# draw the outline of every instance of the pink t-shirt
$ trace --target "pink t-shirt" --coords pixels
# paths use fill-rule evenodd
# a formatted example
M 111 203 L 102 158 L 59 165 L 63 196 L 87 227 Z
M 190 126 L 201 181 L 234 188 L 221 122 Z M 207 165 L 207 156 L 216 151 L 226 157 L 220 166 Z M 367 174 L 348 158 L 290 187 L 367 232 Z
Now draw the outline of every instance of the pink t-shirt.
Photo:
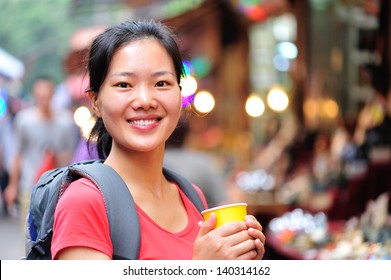
M 63 194 L 57 205 L 54 220 L 54 231 L 51 248 L 52 255 L 54 259 L 61 250 L 71 247 L 86 247 L 97 250 L 111 257 L 113 254 L 113 250 L 110 235 L 110 230 L 103 197 L 101 193 L 90 180 L 82 178 L 72 183 Z M 193 244 L 199 231 L 198 222 L 203 218 L 196 208 L 178 186 L 179 192 L 186 209 L 188 217 L 188 224 L 182 231 L 175 233 L 170 232 L 162 228 L 157 224 L 140 208 L 136 206 L 140 223 L 141 235 L 141 239 L 139 259 L 155 259 L 159 260 L 168 259 L 192 259 L 192 254 Z M 206 201 L 200 189 L 195 186 L 203 201 L 206 207 Z

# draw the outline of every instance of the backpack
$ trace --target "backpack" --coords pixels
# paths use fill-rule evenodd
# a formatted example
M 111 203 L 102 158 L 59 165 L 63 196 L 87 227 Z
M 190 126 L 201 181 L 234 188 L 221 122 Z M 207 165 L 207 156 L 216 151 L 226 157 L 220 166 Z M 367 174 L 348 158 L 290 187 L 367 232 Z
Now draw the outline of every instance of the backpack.
M 99 160 L 87 160 L 81 162 L 75 163 L 65 167 L 52 169 L 44 173 L 35 185 L 31 195 L 30 207 L 25 224 L 26 248 L 26 257 L 23 259 L 32 260 L 46 260 L 51 259 L 51 243 L 53 232 L 54 212 L 59 199 L 70 183 L 80 178 L 84 177 L 92 180 L 98 189 L 102 192 L 105 202 L 110 229 L 110 233 L 113 246 L 113 259 L 138 259 L 141 238 L 139 221 L 134 201 L 125 183 L 116 171 Z M 193 203 L 200 212 L 205 208 L 200 196 L 189 181 L 177 173 L 163 167 L 163 173 L 167 179 L 176 182 L 181 189 Z

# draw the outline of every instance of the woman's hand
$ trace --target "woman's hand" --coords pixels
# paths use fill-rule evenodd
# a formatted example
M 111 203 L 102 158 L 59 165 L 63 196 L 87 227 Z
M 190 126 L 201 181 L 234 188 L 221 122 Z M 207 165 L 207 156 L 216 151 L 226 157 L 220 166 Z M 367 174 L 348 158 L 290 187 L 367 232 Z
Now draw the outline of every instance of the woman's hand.
M 262 225 L 257 221 L 255 217 L 251 215 L 247 215 L 245 218 L 246 226 L 247 226 L 249 235 L 253 238 L 255 243 L 257 254 L 254 259 L 262 259 L 265 252 L 265 244 L 266 238 L 262 231 L 263 229 Z
M 264 252 L 264 246 L 265 238 L 262 232 L 262 227 L 253 216 L 246 216 L 245 222 L 234 222 L 228 223 L 217 228 L 215 228 L 216 222 L 216 217 L 213 212 L 207 221 L 199 223 L 200 227 L 200 231 L 194 245 L 193 254 L 193 259 L 216 259 L 221 260 L 225 259 L 234 260 L 243 260 L 262 259 Z

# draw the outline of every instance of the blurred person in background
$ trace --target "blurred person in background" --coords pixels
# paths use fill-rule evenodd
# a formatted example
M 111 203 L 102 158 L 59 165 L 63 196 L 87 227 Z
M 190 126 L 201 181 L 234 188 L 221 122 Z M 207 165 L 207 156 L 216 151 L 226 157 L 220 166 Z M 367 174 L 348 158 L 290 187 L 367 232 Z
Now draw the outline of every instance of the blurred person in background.
M 38 176 L 47 169 L 67 165 L 70 161 L 78 139 L 72 115 L 67 111 L 58 110 L 54 111 L 51 106 L 51 103 L 55 88 L 55 83 L 51 78 L 43 76 L 38 78 L 33 82 L 32 92 L 32 96 L 34 104 L 17 112 L 14 122 L 15 150 L 15 154 L 10 171 L 8 185 L 4 193 L 4 197 L 8 206 L 13 205 L 17 200 L 19 203 L 20 218 L 23 224 L 28 211 L 31 193 L 33 187 Z
M 5 202 L 4 193 L 9 181 L 9 174 L 11 166 L 11 162 L 14 157 L 14 136 L 13 121 L 16 111 L 13 109 L 17 106 L 13 106 L 14 100 L 15 99 L 8 95 L 3 97 L 6 101 L 7 104 L 5 113 L 0 119 L 0 175 L 1 199 L 2 197 L 1 206 L 2 206 L 1 213 L 5 216 L 11 216 L 15 213 L 14 208 L 9 208 Z
M 87 143 L 87 139 L 86 139 L 82 136 L 81 136 L 74 153 L 71 162 L 72 163 L 78 162 L 86 160 L 94 160 L 92 159 L 98 160 L 99 158 L 95 143 Z
M 215 158 L 210 154 L 190 149 L 186 145 L 186 141 L 189 136 L 190 129 L 188 121 L 187 122 L 183 117 L 166 143 L 166 147 L 164 159 L 164 166 L 181 174 L 202 189 L 208 204 L 208 206 L 213 207 L 223 204 L 227 201 L 227 191 L 225 188 L 226 182 L 223 172 L 219 169 Z

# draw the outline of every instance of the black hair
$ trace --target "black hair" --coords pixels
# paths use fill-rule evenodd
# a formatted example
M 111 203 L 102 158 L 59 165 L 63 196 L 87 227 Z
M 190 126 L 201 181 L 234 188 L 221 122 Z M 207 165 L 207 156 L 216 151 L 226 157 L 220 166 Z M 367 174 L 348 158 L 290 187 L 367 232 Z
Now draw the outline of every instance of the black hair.
M 35 82 L 40 80 L 49 81 L 53 82 L 54 84 L 54 78 L 49 75 L 43 74 L 42 75 L 36 76 L 33 81 Z
M 163 46 L 171 57 L 173 61 L 178 83 L 179 85 L 181 79 L 184 75 L 184 71 L 181 54 L 175 39 L 174 33 L 166 26 L 159 22 L 151 20 L 141 20 L 137 21 L 126 21 L 117 25 L 107 29 L 93 40 L 89 53 L 87 69 L 89 74 L 90 86 L 88 91 L 98 96 L 101 87 L 106 77 L 113 56 L 117 49 L 130 42 L 141 40 L 147 38 L 154 38 Z M 101 118 L 97 118 L 95 125 L 92 130 L 88 140 L 88 146 L 92 142 L 96 142 L 99 157 L 104 160 L 110 152 L 112 144 L 112 137 L 107 131 Z
M 168 149 L 173 148 L 180 148 L 184 146 L 185 144 L 186 139 L 188 136 L 190 132 L 190 128 L 188 120 L 187 120 L 183 117 L 181 117 L 175 129 L 166 142 L 166 146 L 164 146 Z

